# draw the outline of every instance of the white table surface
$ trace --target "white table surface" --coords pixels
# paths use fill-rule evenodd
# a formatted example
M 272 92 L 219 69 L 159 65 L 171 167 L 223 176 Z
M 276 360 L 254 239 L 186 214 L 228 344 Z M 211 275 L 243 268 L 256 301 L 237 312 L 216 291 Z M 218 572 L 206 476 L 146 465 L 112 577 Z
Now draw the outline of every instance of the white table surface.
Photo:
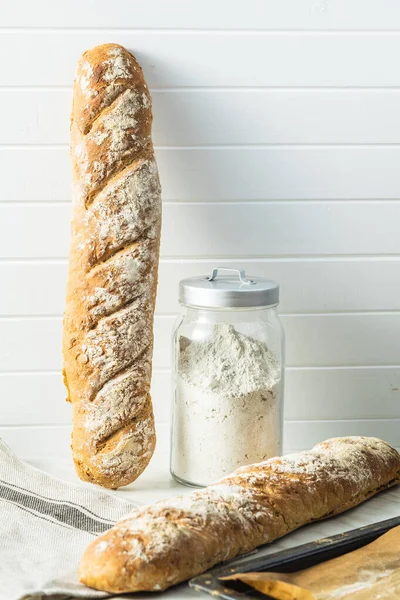
M 400 515 L 400 485 L 380 494 L 357 507 L 337 517 L 307 526 L 271 544 L 267 547 L 270 552 L 275 552 L 325 537 Z M 126 499 L 131 499 L 136 502 L 145 504 L 154 502 L 163 498 L 190 493 L 192 489 L 176 483 L 171 477 L 168 470 L 168 454 L 161 447 L 155 454 L 149 466 L 141 477 L 133 484 L 111 493 L 116 494 Z M 53 475 L 68 481 L 75 482 L 79 481 L 71 461 L 52 459 L 27 459 L 31 464 Z M 180 600 L 203 596 L 207 598 L 208 596 L 190 589 L 185 583 L 166 592 L 157 595 L 163 599 Z M 155 598 L 154 594 L 136 594 L 131 596 L 138 600 L 145 598 Z M 126 595 L 120 598 L 126 599 L 130 597 Z

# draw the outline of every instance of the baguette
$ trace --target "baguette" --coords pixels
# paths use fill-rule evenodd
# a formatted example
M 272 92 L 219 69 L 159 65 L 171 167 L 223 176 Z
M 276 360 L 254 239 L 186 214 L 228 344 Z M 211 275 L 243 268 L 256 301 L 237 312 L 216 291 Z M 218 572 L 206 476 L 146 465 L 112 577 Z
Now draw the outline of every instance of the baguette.
M 348 437 L 328 440 L 317 445 L 310 451 L 278 458 L 241 468 L 213 485 L 188 495 L 160 502 L 133 512 L 129 517 L 92 542 L 83 556 L 80 567 L 80 580 L 88 586 L 112 593 L 162 590 L 204 572 L 220 562 L 233 558 L 274 540 L 308 523 L 335 515 L 355 506 L 382 490 L 400 482 L 400 454 L 380 439 L 361 437 Z
M 104 44 L 84 53 L 79 62 L 75 81 L 71 125 L 71 155 L 73 171 L 73 203 L 70 256 L 63 339 L 64 379 L 73 408 L 72 452 L 77 472 L 81 479 L 111 488 L 129 484 L 139 476 L 149 462 L 155 446 L 155 432 L 150 390 L 153 338 L 153 320 L 156 292 L 161 222 L 161 203 L 160 186 L 151 137 L 152 116 L 150 95 L 139 64 L 127 50 L 117 44 Z

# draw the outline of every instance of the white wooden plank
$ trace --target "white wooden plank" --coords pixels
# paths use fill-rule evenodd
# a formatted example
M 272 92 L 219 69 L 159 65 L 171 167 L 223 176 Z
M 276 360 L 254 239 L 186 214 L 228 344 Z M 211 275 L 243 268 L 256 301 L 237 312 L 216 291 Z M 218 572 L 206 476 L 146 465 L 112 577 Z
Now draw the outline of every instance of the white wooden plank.
M 0 319 L 0 338 L 2 342 L 0 346 L 0 371 L 36 371 L 61 370 L 62 366 L 61 346 L 62 336 L 62 319 L 58 317 L 52 318 L 12 319 Z M 154 324 L 155 346 L 153 359 L 155 368 L 169 366 L 170 358 L 171 334 L 174 318 L 157 317 Z
M 23 373 L 0 373 L 0 425 L 61 424 L 70 424 L 72 417 L 72 407 L 66 400 L 66 391 L 63 384 L 61 372 L 40 372 L 32 373 L 27 372 Z M 154 371 L 151 392 L 156 420 L 160 422 L 168 422 L 170 413 L 171 397 L 171 391 L 172 387 L 170 373 L 166 371 Z
M 62 321 L 60 317 L 51 319 L 24 319 L 0 320 L 0 338 L 2 342 L 0 346 L 0 371 L 26 371 L 61 370 L 61 353 Z
M 361 365 L 400 365 L 400 347 L 398 342 L 400 333 L 400 313 L 378 313 L 370 314 L 287 316 L 282 318 L 286 334 L 287 344 L 287 365 L 292 366 L 319 366 L 342 365 L 352 366 Z
M 152 92 L 154 119 L 154 143 L 161 146 L 175 146 L 241 144 L 355 144 L 398 143 L 400 139 L 399 90 L 254 90 L 226 90 L 221 89 L 208 91 L 196 90 L 166 91 L 156 90 Z
M 173 385 L 171 372 L 167 370 L 153 370 L 151 389 L 151 393 L 156 423 L 169 423 L 172 403 L 172 393 Z
M 185 150 L 158 150 L 157 154 L 165 200 L 233 200 L 324 199 L 369 199 L 380 198 L 395 199 L 400 197 L 400 183 L 397 174 L 400 161 L 400 147 L 295 147 L 223 148 L 219 149 L 209 148 Z
M 354 29 L 391 30 L 400 28 L 400 15 L 399 6 L 396 0 L 381 0 L 378 11 L 373 3 L 362 0 L 353 0 L 350 4 L 344 0 L 337 0 L 333 3 L 321 2 L 317 3 L 313 0 L 281 0 L 277 3 L 273 0 L 247 0 L 245 11 L 241 2 L 233 2 L 229 0 L 220 0 L 216 3 L 212 0 L 151 0 L 117 0 L 112 7 L 116 9 L 111 11 L 107 0 L 85 1 L 71 0 L 67 3 L 55 2 L 51 0 L 37 0 L 34 4 L 29 0 L 12 0 L 2 16 L 1 27 L 31 27 L 124 28 L 153 28 L 262 29 L 269 30 L 290 29 L 343 30 Z
M 363 419 L 400 418 L 400 367 L 386 367 L 384 368 L 304 369 L 288 369 L 286 373 L 285 400 L 285 418 L 292 421 L 301 420 Z
M 400 420 L 372 420 L 336 421 L 286 422 L 284 430 L 284 453 L 308 449 L 319 442 L 332 437 L 352 435 L 363 435 L 382 438 L 397 448 L 400 444 Z M 0 427 L 0 438 L 19 456 L 26 459 L 56 458 L 62 461 L 71 461 L 70 442 L 71 426 Z M 169 449 L 169 428 L 167 424 L 159 423 L 157 427 L 158 448 L 162 448 L 164 453 L 168 455 Z
M 371 367 L 371 368 L 287 369 L 286 374 L 285 405 L 285 418 L 292 421 L 350 419 L 400 419 L 400 367 Z M 0 425 L 71 424 L 71 406 L 65 401 L 66 393 L 60 372 L 39 372 L 35 373 L 0 373 Z M 154 370 L 151 391 L 156 421 L 169 423 L 172 400 L 172 378 L 170 370 Z
M 165 204 L 163 214 L 163 229 L 161 247 L 162 257 L 210 258 L 288 256 L 305 255 L 396 254 L 400 253 L 400 239 L 398 235 L 398 224 L 400 217 L 400 202 L 361 202 L 353 202 L 227 203 L 214 204 L 210 203 Z M 0 204 L 0 258 L 39 258 L 66 257 L 69 249 L 69 228 L 70 208 L 69 204 Z
M 317 443 L 333 437 L 352 436 L 366 436 L 377 437 L 383 439 L 393 446 L 398 447 L 400 444 L 400 419 L 386 420 L 378 420 L 372 419 L 370 420 L 317 421 L 309 421 L 299 422 L 293 421 L 285 423 L 284 432 L 284 447 L 293 451 L 300 450 L 311 447 Z
M 278 281 L 280 285 L 280 313 L 301 313 L 400 310 L 400 258 L 380 259 L 360 258 L 354 259 L 326 259 L 242 260 L 227 261 L 216 259 L 205 261 L 200 260 L 171 262 L 162 261 L 160 265 L 157 301 L 157 313 L 174 313 L 180 310 L 177 299 L 179 280 L 191 276 L 209 274 L 213 266 L 225 266 L 229 268 L 243 268 L 249 275 L 269 278 Z M 2 271 L 0 263 L 0 281 Z M 7 303 L 7 311 L 11 308 Z
M 18 32 L 2 30 L 0 38 L 0 52 L 3 57 L 1 82 L 3 86 L 48 86 L 71 85 L 79 56 L 87 49 L 110 39 L 125 46 L 135 54 L 142 65 L 149 85 L 158 88 L 185 86 L 194 87 L 264 86 L 268 87 L 361 86 L 400 86 L 400 76 L 396 61 L 400 48 L 400 34 L 369 33 L 316 35 L 312 33 L 230 33 L 185 31 L 179 32 L 139 31 L 134 33 L 115 31 L 106 35 L 100 31 L 94 32 L 54 31 Z
M 72 90 L 26 90 L 11 89 L 0 91 L 0 104 L 2 108 L 0 116 L 1 144 L 38 144 L 45 143 L 50 144 L 69 143 L 69 115 L 71 110 L 72 96 Z
M 33 373 L 0 373 L 0 425 L 58 424 L 70 424 L 72 417 L 71 405 L 66 400 L 66 391 L 64 387 L 61 372 L 45 373 L 41 372 Z
M 400 162 L 400 146 L 346 146 L 260 147 L 238 147 L 189 149 L 158 149 L 156 153 L 163 187 L 163 197 L 165 201 L 287 200 L 356 199 L 398 199 L 400 195 L 400 181 L 398 175 L 398 166 Z M 68 148 L 28 147 L 24 148 L 0 147 L 0 177 L 2 181 L 0 192 L 0 201 L 64 201 L 70 199 L 70 169 Z
M 360 258 L 351 259 L 346 258 L 332 259 L 278 259 L 225 261 L 218 258 L 206 261 L 174 261 L 162 260 L 159 269 L 159 280 L 156 312 L 172 314 L 180 310 L 178 300 L 178 286 L 180 279 L 196 275 L 207 275 L 215 265 L 245 269 L 250 275 L 269 278 L 278 281 L 281 287 L 280 309 L 282 313 L 303 313 L 400 310 L 400 258 Z M 26 262 L 20 261 L 0 262 L 0 279 L 4 293 L 0 295 L 0 316 L 24 316 L 61 315 L 64 309 L 67 268 L 67 260 L 57 262 L 35 261 Z
M 172 355 L 172 333 L 176 321 L 176 317 L 165 317 L 155 316 L 154 323 L 154 340 L 153 363 L 153 369 L 161 369 L 170 368 L 172 363 L 171 353 Z
M 61 315 L 64 309 L 67 275 L 67 261 L 61 263 L 44 263 L 38 262 L 28 263 L 18 262 L 0 263 L 0 279 L 3 292 L 0 296 L 0 316 L 49 315 Z
M 286 362 L 288 366 L 302 367 L 319 366 L 400 365 L 400 349 L 398 341 L 400 334 L 400 313 L 356 314 L 282 316 L 287 342 Z M 62 329 L 61 318 L 1 319 L 0 324 L 0 371 L 40 371 L 61 369 L 61 335 Z M 171 368 L 171 338 L 175 317 L 167 317 L 155 316 L 155 343 L 153 365 L 156 369 Z
M 13 257 L 17 258 L 33 256 L 42 257 L 49 257 L 66 256 L 69 246 L 69 240 L 70 206 L 66 204 L 16 205 L 2 204 L 0 208 L 0 256 L 6 258 Z
M 400 216 L 400 203 L 382 202 L 362 203 L 300 203 L 208 204 L 173 204 L 165 206 L 162 245 L 163 255 L 192 257 L 229 256 L 298 255 L 327 254 L 398 253 L 400 248 L 397 223 Z
M 0 192 L 0 201 L 24 201 L 28 200 L 41 201 L 51 201 L 68 200 L 71 195 L 70 165 L 68 148 L 52 148 L 19 149 L 2 147 L 0 151 L 0 176 L 4 182 Z
M 152 90 L 154 119 L 153 134 L 154 144 L 161 146 L 187 146 L 241 144 L 359 144 L 398 143 L 400 138 L 400 120 L 398 108 L 400 101 L 399 89 L 385 90 L 297 90 L 247 90 L 197 90 Z M 0 116 L 1 144 L 67 144 L 69 140 L 69 116 L 72 98 L 72 90 L 58 89 L 20 89 L 12 88 L 5 90 L 0 88 L 0 104 L 2 108 Z

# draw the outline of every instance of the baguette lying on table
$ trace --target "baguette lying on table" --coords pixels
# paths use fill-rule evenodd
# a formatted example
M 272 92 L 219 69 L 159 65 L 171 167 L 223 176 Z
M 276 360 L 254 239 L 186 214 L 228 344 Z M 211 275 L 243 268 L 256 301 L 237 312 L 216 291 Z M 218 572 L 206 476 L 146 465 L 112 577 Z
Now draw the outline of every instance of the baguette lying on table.
M 375 438 L 359 437 L 333 438 L 318 444 L 311 451 L 271 459 L 265 462 L 241 468 L 215 484 L 186 496 L 159 502 L 136 511 L 97 539 L 88 548 L 80 564 L 80 578 L 83 583 L 96 589 L 117 593 L 140 591 L 162 590 L 208 570 L 219 562 L 233 558 L 274 540 L 308 523 L 335 515 L 355 506 L 382 490 L 400 482 L 400 454 L 385 442 Z

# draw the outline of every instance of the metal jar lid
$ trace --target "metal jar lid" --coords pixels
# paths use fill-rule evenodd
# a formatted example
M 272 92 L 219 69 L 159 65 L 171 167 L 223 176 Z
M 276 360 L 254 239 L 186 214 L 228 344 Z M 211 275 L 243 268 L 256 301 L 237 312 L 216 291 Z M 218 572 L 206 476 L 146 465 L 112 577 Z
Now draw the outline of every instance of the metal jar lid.
M 213 269 L 210 277 L 192 277 L 181 280 L 179 286 L 179 301 L 186 306 L 214 308 L 237 308 L 266 307 L 278 304 L 279 300 L 279 284 L 271 280 L 255 277 L 247 279 L 244 270 L 223 268 L 219 267 Z M 236 274 L 222 277 L 218 275 L 219 270 Z

